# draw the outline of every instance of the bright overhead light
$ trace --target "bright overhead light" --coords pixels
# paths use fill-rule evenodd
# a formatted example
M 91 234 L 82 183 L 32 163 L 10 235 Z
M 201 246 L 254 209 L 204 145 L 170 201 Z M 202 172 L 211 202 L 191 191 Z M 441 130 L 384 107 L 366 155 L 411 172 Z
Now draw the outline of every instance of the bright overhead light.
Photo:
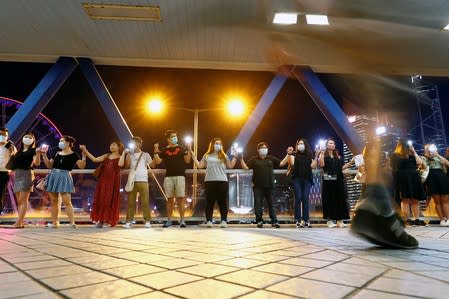
M 307 24 L 312 25 L 329 25 L 328 17 L 325 15 L 313 15 L 307 14 L 306 17 Z
M 297 13 L 275 13 L 273 21 L 274 24 L 281 24 L 286 25 L 297 24 Z
M 380 135 L 385 134 L 387 130 L 385 126 L 380 126 L 376 128 L 376 135 Z
M 445 30 L 449 30 L 449 24 L 448 24 L 442 29 Z

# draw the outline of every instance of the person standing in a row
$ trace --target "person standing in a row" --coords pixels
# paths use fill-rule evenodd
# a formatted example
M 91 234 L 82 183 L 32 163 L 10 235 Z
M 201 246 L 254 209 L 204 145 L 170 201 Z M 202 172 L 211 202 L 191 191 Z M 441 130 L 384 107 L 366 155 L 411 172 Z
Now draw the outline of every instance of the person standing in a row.
M 426 200 L 426 194 L 419 174 L 417 171 L 418 166 L 423 164 L 422 160 L 415 150 L 411 143 L 407 144 L 404 140 L 399 140 L 393 155 L 391 157 L 391 167 L 393 172 L 395 192 L 395 197 L 399 206 L 400 206 L 405 217 L 408 225 L 423 225 L 422 221 L 418 220 L 420 215 L 419 205 L 419 201 Z M 410 215 L 410 207 L 412 211 Z
M 24 219 L 27 211 L 30 194 L 33 188 L 34 173 L 33 166 L 39 166 L 41 162 L 40 157 L 40 149 L 35 149 L 35 137 L 33 133 L 27 132 L 22 138 L 22 145 L 15 155 L 14 162 L 14 171 L 15 175 L 13 188 L 16 195 L 18 206 L 18 218 L 12 227 L 15 228 L 24 228 Z
M 15 154 L 16 149 L 12 143 L 8 141 L 8 137 L 9 133 L 8 129 L 5 127 L 1 127 L 0 130 L 0 215 L 1 215 L 3 208 L 5 194 L 7 186 L 9 179 L 9 170 L 5 168 L 9 161 L 11 156 Z
M 220 227 L 224 228 L 227 227 L 228 203 L 227 205 L 228 185 L 228 179 L 225 170 L 228 168 L 234 168 L 237 160 L 235 156 L 230 160 L 223 149 L 223 144 L 221 138 L 215 137 L 210 141 L 208 150 L 201 160 L 202 161 L 198 161 L 194 153 L 192 151 L 192 157 L 197 168 L 206 168 L 205 184 L 206 202 L 206 227 L 212 227 L 213 214 L 215 202 L 217 202 L 219 207 L 221 219 Z
M 55 228 L 59 227 L 59 214 L 61 205 L 60 204 L 59 197 L 60 195 L 63 203 L 72 228 L 76 228 L 73 208 L 71 200 L 71 193 L 75 193 L 75 190 L 72 176 L 70 172 L 74 167 L 75 165 L 82 170 L 86 165 L 86 157 L 84 153 L 82 154 L 82 158 L 80 159 L 78 154 L 73 151 L 73 148 L 76 141 L 73 137 L 66 135 L 60 139 L 58 146 L 60 150 L 57 152 L 52 159 L 48 159 L 46 152 L 41 153 L 46 167 L 52 170 L 51 171 L 46 180 L 45 188 L 49 195 L 51 202 L 51 215 L 52 223 L 47 226 L 50 227 Z
M 449 226 L 449 179 L 443 171 L 445 167 L 449 166 L 449 161 L 443 157 L 439 155 L 438 150 L 435 144 L 426 144 L 424 148 L 424 154 L 421 158 L 424 164 L 429 167 L 429 172 L 425 181 L 425 184 L 428 188 L 429 194 L 434 202 L 437 214 L 440 219 L 440 226 Z
M 264 223 L 263 218 L 263 214 L 264 198 L 266 201 L 268 206 L 269 214 L 271 221 L 271 226 L 278 229 L 280 226 L 277 219 L 273 203 L 274 181 L 273 169 L 279 168 L 287 164 L 289 160 L 289 156 L 288 153 L 282 161 L 272 155 L 268 155 L 269 149 L 268 143 L 264 142 L 260 142 L 257 146 L 258 155 L 249 159 L 248 164 L 241 158 L 241 164 L 243 169 L 252 169 L 253 173 L 252 177 L 254 198 L 254 208 L 256 219 L 257 227 L 262 228 Z
M 341 158 L 336 147 L 335 141 L 329 138 L 326 142 L 326 149 L 319 154 L 319 166 L 324 170 L 322 186 L 322 194 L 323 216 L 324 219 L 328 219 L 327 223 L 328 227 L 345 227 L 343 220 L 345 219 L 349 219 L 349 206 L 347 200 L 347 195 L 344 183 L 344 178 L 342 170 L 342 163 Z M 337 223 L 334 222 L 336 219 Z
M 96 223 L 96 228 L 101 228 L 106 223 L 113 227 L 115 227 L 119 220 L 120 200 L 120 169 L 124 167 L 125 162 L 119 163 L 121 155 L 124 149 L 124 145 L 120 141 L 116 140 L 111 143 L 109 148 L 110 152 L 97 157 L 93 156 L 87 149 L 85 145 L 80 145 L 80 148 L 85 155 L 91 160 L 96 163 L 102 163 L 102 170 L 99 176 L 95 191 L 91 214 L 92 221 Z

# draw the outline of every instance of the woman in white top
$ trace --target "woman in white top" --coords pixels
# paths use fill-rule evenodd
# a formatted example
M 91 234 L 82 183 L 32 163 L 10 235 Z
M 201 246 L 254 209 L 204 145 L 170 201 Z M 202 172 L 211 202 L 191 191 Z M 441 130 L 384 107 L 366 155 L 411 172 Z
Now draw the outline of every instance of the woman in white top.
M 216 200 L 218 202 L 221 218 L 221 227 L 227 227 L 227 221 L 228 207 L 227 203 L 228 187 L 228 179 L 225 172 L 226 168 L 234 168 L 237 160 L 235 156 L 230 160 L 224 151 L 222 141 L 220 138 L 215 137 L 210 141 L 208 150 L 200 162 L 197 160 L 196 156 L 192 153 L 193 160 L 197 168 L 206 168 L 205 183 L 206 207 L 206 223 L 207 227 L 212 227 L 213 212 L 215 203 Z

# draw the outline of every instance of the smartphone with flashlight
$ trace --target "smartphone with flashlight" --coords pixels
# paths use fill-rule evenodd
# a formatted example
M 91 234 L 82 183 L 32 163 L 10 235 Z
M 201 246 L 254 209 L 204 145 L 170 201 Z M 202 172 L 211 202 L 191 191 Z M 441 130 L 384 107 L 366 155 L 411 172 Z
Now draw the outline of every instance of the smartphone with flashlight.
M 41 152 L 45 152 L 44 153 L 48 151 L 49 146 L 46 144 L 42 144 L 40 147 Z
M 408 140 L 407 143 L 410 148 L 413 144 L 414 143 L 410 140 Z

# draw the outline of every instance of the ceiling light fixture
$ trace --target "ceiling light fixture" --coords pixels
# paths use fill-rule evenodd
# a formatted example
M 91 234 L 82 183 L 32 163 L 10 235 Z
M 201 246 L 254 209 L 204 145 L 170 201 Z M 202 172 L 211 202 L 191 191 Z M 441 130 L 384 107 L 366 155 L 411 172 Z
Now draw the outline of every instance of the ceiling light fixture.
M 288 25 L 297 24 L 297 13 L 275 13 L 273 20 L 273 23 L 276 24 Z
M 312 25 L 329 25 L 328 17 L 325 15 L 317 15 L 307 14 L 306 17 L 307 24 Z

